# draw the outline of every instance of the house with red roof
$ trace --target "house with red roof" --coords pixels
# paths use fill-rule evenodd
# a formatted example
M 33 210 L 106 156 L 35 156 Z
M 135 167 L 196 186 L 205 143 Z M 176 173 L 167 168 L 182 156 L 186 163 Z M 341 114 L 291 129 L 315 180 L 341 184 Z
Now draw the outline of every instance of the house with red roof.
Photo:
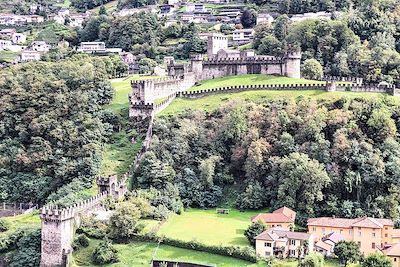
M 276 210 L 271 213 L 262 213 L 255 216 L 250 219 L 254 223 L 260 221 L 264 223 L 267 227 L 268 228 L 272 228 L 277 227 L 282 228 L 288 230 L 293 230 L 295 224 L 296 212 L 287 207 L 283 207 Z

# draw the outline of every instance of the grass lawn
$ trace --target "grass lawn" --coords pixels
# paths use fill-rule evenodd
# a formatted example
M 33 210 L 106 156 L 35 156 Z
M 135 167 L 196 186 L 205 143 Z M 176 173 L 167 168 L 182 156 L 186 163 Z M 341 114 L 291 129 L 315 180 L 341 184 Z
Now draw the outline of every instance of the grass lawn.
M 189 99 L 177 98 L 165 109 L 156 116 L 164 116 L 176 114 L 188 109 L 211 111 L 219 108 L 222 104 L 231 100 L 242 100 L 251 101 L 257 103 L 261 103 L 266 100 L 271 99 L 305 97 L 315 99 L 324 99 L 329 100 L 338 99 L 342 97 L 357 98 L 355 97 L 370 98 L 389 97 L 394 98 L 394 97 L 381 93 L 368 93 L 346 92 L 330 92 L 314 90 L 306 91 L 277 91 L 279 90 L 263 91 L 260 90 L 256 91 L 246 91 L 235 93 L 225 93 L 210 95 L 196 99 Z
M 248 85 L 269 84 L 297 84 L 312 83 L 316 84 L 320 83 L 324 83 L 324 82 L 312 80 L 301 79 L 291 78 L 283 76 L 279 76 L 258 74 L 246 74 L 244 75 L 228 76 L 220 78 L 206 80 L 199 83 L 199 85 L 195 85 L 187 91 L 194 91 L 208 89 L 223 87 L 228 86 Z
M 172 215 L 160 228 L 158 235 L 164 235 L 173 238 L 187 241 L 196 240 L 207 244 L 216 245 L 222 244 L 225 245 L 233 245 L 248 246 L 249 244 L 247 240 L 243 234 L 245 229 L 249 226 L 251 217 L 261 212 L 259 211 L 253 211 L 239 212 L 238 210 L 232 209 L 229 214 L 217 214 L 215 209 L 204 210 L 196 209 L 190 209 L 179 215 Z
M 14 61 L 17 58 L 18 54 L 18 53 L 10 51 L 2 50 L 4 51 L 0 51 L 0 62 L 5 62 L 9 63 Z
M 117 244 L 113 246 L 118 250 L 119 262 L 111 265 L 105 265 L 108 266 L 119 266 L 123 267 L 128 266 L 149 266 L 153 255 L 155 259 L 166 260 L 176 260 L 196 263 L 200 263 L 214 265 L 220 267 L 258 267 L 265 266 L 265 263 L 252 263 L 234 258 L 221 256 L 213 254 L 186 249 L 178 248 L 161 244 L 157 251 L 156 249 L 158 244 L 146 242 L 135 242 L 127 244 Z M 90 246 L 82 249 L 74 253 L 74 262 L 71 266 L 96 266 L 91 263 L 91 255 L 93 250 L 99 241 L 97 240 L 90 240 Z
M 118 0 L 114 0 L 109 2 L 105 4 L 104 5 L 104 6 L 108 14 L 110 14 L 116 9 L 118 2 Z M 94 8 L 90 11 L 97 13 L 95 14 L 97 15 L 99 11 L 101 6 L 99 6 Z
M 120 112 L 120 110 L 124 108 L 128 108 L 129 106 L 128 96 L 131 91 L 131 86 L 130 82 L 133 80 L 140 80 L 151 79 L 160 78 L 157 76 L 146 76 L 132 75 L 126 78 L 119 78 L 113 79 L 111 80 L 111 84 L 115 92 L 114 98 L 110 104 L 105 107 L 112 110 L 116 112 Z
M 5 236 L 9 233 L 13 232 L 19 228 L 29 227 L 40 227 L 40 223 L 41 223 L 39 215 L 38 211 L 33 213 L 27 214 L 22 214 L 15 216 L 6 217 L 0 218 L 5 221 L 9 228 L 7 231 L 0 233 L 0 237 Z

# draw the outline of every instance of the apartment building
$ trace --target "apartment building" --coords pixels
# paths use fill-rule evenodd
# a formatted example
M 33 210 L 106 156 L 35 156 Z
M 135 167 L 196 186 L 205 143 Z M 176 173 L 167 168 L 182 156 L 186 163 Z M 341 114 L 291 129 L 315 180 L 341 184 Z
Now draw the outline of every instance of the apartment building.
M 392 220 L 388 219 L 382 219 L 366 217 L 352 219 L 329 217 L 321 217 L 319 218 L 313 218 L 309 219 L 307 224 L 308 228 L 308 233 L 314 235 L 317 242 L 330 233 L 337 233 L 344 237 L 342 239 L 349 241 L 355 241 L 360 247 L 361 252 L 365 254 L 372 253 L 394 242 L 392 238 L 394 225 Z

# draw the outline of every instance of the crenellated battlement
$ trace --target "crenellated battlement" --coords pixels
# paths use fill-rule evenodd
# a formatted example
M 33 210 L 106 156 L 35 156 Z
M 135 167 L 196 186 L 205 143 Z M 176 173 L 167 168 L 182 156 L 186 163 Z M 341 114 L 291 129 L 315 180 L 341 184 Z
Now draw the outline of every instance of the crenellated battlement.
M 251 57 L 241 58 L 233 57 L 230 57 L 226 58 L 213 58 L 203 61 L 203 64 L 207 65 L 216 64 L 220 65 L 225 64 L 236 64 L 240 65 L 251 64 L 282 64 L 284 60 L 277 59 L 274 57 Z

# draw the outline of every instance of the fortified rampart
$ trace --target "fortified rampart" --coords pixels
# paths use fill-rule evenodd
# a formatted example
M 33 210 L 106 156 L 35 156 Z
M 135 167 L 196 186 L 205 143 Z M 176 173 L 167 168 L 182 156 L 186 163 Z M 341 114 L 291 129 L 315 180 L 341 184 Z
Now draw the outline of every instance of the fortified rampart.
M 68 261 L 72 251 L 72 245 L 75 228 L 80 226 L 81 216 L 87 216 L 102 208 L 102 201 L 109 196 L 119 199 L 123 197 L 127 190 L 125 183 L 125 179 L 119 182 L 116 176 L 112 176 L 107 178 L 103 177 L 99 177 L 97 180 L 99 191 L 98 195 L 63 209 L 53 205 L 48 205 L 43 207 L 40 212 L 41 224 L 41 259 L 40 266 L 43 267 L 64 266 L 68 266 Z

